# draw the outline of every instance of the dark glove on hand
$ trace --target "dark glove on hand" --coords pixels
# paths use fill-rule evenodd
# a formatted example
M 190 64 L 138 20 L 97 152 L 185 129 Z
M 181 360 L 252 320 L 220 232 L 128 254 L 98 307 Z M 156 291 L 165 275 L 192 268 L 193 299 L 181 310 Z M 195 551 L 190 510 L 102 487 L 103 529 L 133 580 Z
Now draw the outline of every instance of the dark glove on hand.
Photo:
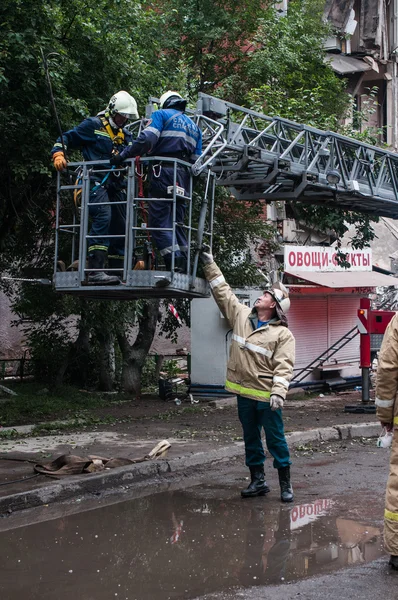
M 211 252 L 210 246 L 206 244 L 202 244 L 199 255 L 201 260 L 204 265 L 213 263 L 214 262 L 214 258 Z
M 124 160 L 124 158 L 122 158 L 121 154 L 113 154 L 110 159 L 109 161 L 112 166 L 116 166 L 117 167 L 121 165 Z

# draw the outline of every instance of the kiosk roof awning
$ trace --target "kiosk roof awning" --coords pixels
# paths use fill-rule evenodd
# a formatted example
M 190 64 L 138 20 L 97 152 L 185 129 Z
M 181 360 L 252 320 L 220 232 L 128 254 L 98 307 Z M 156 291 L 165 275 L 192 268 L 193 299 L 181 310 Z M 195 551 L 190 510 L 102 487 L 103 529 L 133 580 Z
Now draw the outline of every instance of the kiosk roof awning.
M 375 271 L 360 271 L 338 272 L 322 272 L 300 271 L 288 270 L 286 273 L 293 276 L 310 283 L 325 287 L 334 288 L 354 288 L 365 287 L 398 286 L 398 278 L 382 274 Z

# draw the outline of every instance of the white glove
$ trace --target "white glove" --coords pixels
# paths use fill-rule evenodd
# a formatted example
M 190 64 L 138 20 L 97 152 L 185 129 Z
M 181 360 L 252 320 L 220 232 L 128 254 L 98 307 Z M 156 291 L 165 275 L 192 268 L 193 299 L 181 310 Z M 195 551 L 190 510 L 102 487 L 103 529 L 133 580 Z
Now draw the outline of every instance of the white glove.
M 204 265 L 213 263 L 214 262 L 214 258 L 211 252 L 210 246 L 206 245 L 208 244 L 203 244 L 200 251 L 200 258 L 202 262 Z
M 270 406 L 272 411 L 274 411 L 282 408 L 284 403 L 283 399 L 279 395 L 273 394 L 272 394 L 270 398 Z

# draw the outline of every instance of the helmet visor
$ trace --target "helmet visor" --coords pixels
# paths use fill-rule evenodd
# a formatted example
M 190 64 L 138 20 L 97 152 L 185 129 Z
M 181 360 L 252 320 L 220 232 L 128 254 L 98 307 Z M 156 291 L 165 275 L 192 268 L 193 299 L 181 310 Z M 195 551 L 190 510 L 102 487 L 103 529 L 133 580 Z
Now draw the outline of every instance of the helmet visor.
M 125 118 L 130 119 L 128 120 L 133 120 L 134 118 L 138 118 L 137 115 L 133 114 L 134 113 L 129 113 L 120 111 L 116 111 L 116 114 L 118 114 Z

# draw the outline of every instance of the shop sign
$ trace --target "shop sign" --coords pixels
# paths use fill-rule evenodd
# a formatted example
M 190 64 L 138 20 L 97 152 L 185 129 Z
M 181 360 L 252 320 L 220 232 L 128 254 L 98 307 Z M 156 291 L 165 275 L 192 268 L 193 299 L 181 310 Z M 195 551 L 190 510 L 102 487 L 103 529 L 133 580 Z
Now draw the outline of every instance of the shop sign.
M 368 248 L 360 250 L 354 250 L 350 248 L 342 248 L 341 252 L 346 254 L 346 259 L 350 264 L 350 268 L 345 268 L 340 266 L 337 261 L 337 252 L 335 248 L 331 247 L 307 246 L 292 246 L 286 245 L 284 249 L 285 272 L 340 272 L 363 271 L 372 271 L 372 250 Z

